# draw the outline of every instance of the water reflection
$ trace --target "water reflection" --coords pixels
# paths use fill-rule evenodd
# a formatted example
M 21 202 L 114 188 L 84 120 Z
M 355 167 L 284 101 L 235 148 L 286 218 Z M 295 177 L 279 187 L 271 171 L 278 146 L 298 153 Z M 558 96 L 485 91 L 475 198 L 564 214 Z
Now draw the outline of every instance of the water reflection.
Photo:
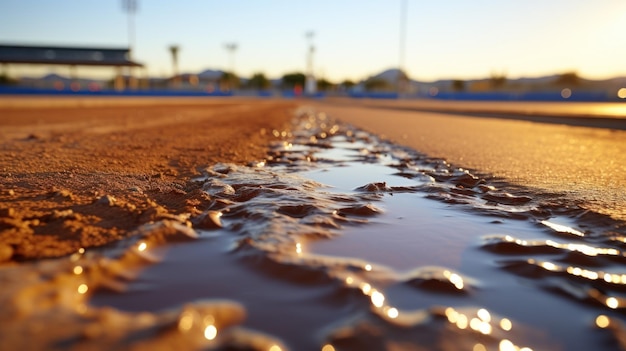
M 208 340 L 213 340 L 216 338 L 217 334 L 217 329 L 213 324 L 206 326 L 204 332 L 204 337 Z
M 603 276 L 604 281 L 608 283 L 619 284 L 626 284 L 626 274 L 625 274 L 604 273 Z
M 502 318 L 500 322 L 500 328 L 505 331 L 510 331 L 512 328 L 512 323 L 509 319 L 505 318 Z
M 499 346 L 499 351 L 532 351 L 532 349 L 526 347 L 520 348 L 511 342 L 510 340 L 505 339 L 500 341 Z
M 76 253 L 75 253 L 70 256 L 71 261 L 75 262 L 82 258 L 85 254 L 86 250 L 82 247 L 78 249 Z
M 443 275 L 444 273 L 444 277 L 448 278 L 451 283 L 459 290 L 463 290 L 464 285 L 463 280 L 461 276 L 455 273 L 453 273 L 447 270 L 444 270 Z
M 472 351 L 487 351 L 486 347 L 482 344 L 478 343 L 473 346 Z
M 392 307 L 387 310 L 387 316 L 390 318 L 394 319 L 398 317 L 399 315 L 399 311 L 395 308 Z
M 383 294 L 378 291 L 374 290 L 371 294 L 371 298 L 372 304 L 376 307 L 382 307 L 385 300 L 385 298 Z
M 580 231 L 570 227 L 560 224 L 555 223 L 545 220 L 544 220 L 540 222 L 540 223 L 552 229 L 557 232 L 571 234 L 583 237 L 586 235 Z
M 608 297 L 607 299 L 606 297 L 605 303 L 607 306 L 608 307 L 612 309 L 617 309 L 620 305 L 618 299 L 614 297 Z
M 491 333 L 492 329 L 490 323 L 491 319 L 490 315 L 488 311 L 484 309 L 480 309 L 477 314 L 477 317 L 471 318 L 471 319 L 466 315 L 457 311 L 453 307 L 449 307 L 445 309 L 445 314 L 450 323 L 456 325 L 460 329 L 465 329 L 469 326 L 472 330 L 477 331 L 481 333 L 486 335 Z
M 626 285 L 626 274 L 620 274 L 605 272 L 600 270 L 596 271 L 576 266 L 563 266 L 547 261 L 538 261 L 534 259 L 528 259 L 528 263 L 532 265 L 536 265 L 552 272 L 566 273 L 572 276 L 579 277 L 589 280 L 602 280 L 607 283 L 617 285 Z
M 86 294 L 89 289 L 87 285 L 87 284 L 83 284 L 85 283 L 79 285 L 77 290 L 79 294 Z
M 506 318 L 499 319 L 499 321 L 493 319 L 491 314 L 487 309 L 483 308 L 479 309 L 475 312 L 475 316 L 467 312 L 462 312 L 452 307 L 449 307 L 445 309 L 444 313 L 449 322 L 461 330 L 472 330 L 483 335 L 490 335 L 494 332 L 492 322 L 503 331 L 509 332 L 513 329 L 512 322 Z M 498 345 L 500 350 L 513 350 L 518 351 L 525 350 L 529 351 L 533 349 L 526 347 L 521 348 L 507 339 L 503 338 Z M 473 350 L 487 350 L 486 346 L 480 343 L 474 345 Z
M 194 322 L 194 313 L 190 311 L 184 311 L 181 315 L 179 320 L 178 327 L 180 331 L 185 332 L 189 331 L 192 327 Z
M 552 248 L 558 250 L 551 250 L 553 254 L 559 252 L 559 250 L 580 253 L 586 256 L 592 257 L 601 256 L 607 256 L 617 258 L 625 257 L 623 253 L 619 250 L 614 248 L 598 247 L 592 246 L 588 244 L 570 243 L 559 243 L 553 240 L 526 240 L 515 238 L 509 235 L 501 237 L 491 237 L 486 239 L 492 243 L 486 245 L 496 245 L 500 242 L 515 244 L 521 249 L 527 248 L 529 252 L 532 249 L 537 249 L 536 252 L 544 252 Z M 550 262 L 541 263 L 543 264 L 545 269 L 554 270 L 554 269 Z
M 302 255 L 302 247 L 301 243 L 297 242 L 299 243 L 296 243 L 296 252 L 298 255 Z
M 606 328 L 609 326 L 610 322 L 609 318 L 605 315 L 600 315 L 596 318 L 595 322 L 597 326 L 598 327 L 604 329 L 602 328 Z

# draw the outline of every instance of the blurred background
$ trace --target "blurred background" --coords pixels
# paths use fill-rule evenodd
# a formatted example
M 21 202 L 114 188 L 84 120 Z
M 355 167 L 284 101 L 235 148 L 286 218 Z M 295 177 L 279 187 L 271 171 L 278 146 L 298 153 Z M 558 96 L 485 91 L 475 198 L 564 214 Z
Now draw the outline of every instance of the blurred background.
M 279 0 L 268 1 L 130 0 L 108 1 L 86 0 L 5 0 L 0 3 L 0 92 L 120 94 L 243 95 L 321 96 L 326 95 L 390 98 L 420 98 L 623 101 L 626 97 L 626 2 L 619 0 L 588 1 L 566 0 L 507 2 L 488 0 L 468 2 L 459 0 L 443 2 L 412 0 L 379 1 L 329 0 L 302 2 Z

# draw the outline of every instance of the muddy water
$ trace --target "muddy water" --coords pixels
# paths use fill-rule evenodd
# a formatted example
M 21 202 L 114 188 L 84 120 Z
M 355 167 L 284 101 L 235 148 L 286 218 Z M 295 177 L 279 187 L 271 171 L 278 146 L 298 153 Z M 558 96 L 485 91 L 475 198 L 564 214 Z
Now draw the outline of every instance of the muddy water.
M 472 172 L 385 141 L 314 111 L 302 111 L 292 133 L 272 131 L 280 140 L 266 160 L 248 166 L 214 165 L 198 180 L 214 201 L 201 217 L 190 218 L 188 225 L 172 220 L 138 228 L 136 237 L 106 250 L 76 253 L 73 257 L 6 269 L 1 279 L 10 286 L 0 296 L 11 303 L 9 318 L 2 318 L 0 346 L 15 348 L 138 349 L 368 350 L 577 350 L 626 348 L 624 310 L 626 306 L 626 224 L 566 203 L 558 194 L 541 194 Z

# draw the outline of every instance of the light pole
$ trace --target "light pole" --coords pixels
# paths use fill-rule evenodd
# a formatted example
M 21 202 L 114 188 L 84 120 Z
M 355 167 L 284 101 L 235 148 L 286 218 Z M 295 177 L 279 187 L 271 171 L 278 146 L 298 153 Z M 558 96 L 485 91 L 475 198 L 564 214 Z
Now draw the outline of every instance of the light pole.
M 405 57 L 406 37 L 406 26 L 407 6 L 408 8 L 407 0 L 401 0 L 400 24 L 399 47 L 399 60 L 397 82 L 397 88 L 399 97 L 405 90 L 405 84 L 408 79 L 404 74 Z
M 233 88 L 234 90 L 235 76 L 235 69 L 234 54 L 238 47 L 237 43 L 232 42 L 234 43 L 226 43 L 224 46 L 227 51 L 229 54 L 230 66 L 229 85 L 232 91 Z
M 135 39 L 134 26 L 134 16 L 137 11 L 137 0 L 123 0 L 123 7 L 124 11 L 128 14 L 128 31 L 129 59 L 131 59 Z
M 313 44 L 313 40 L 314 32 L 310 31 L 306 33 L 306 37 L 308 41 L 309 46 L 307 54 L 307 70 L 305 80 L 305 93 L 308 95 L 312 95 L 316 93 L 316 81 L 314 76 L 313 67 L 313 56 L 315 49 Z
M 124 0 L 122 5 L 124 10 L 128 15 L 128 43 L 129 47 L 128 56 L 128 60 L 132 62 L 133 53 L 133 49 L 135 42 L 134 20 L 134 16 L 137 11 L 137 0 Z M 132 88 L 136 88 L 136 82 L 132 73 L 132 68 L 128 67 L 129 73 L 130 84 Z
M 235 74 L 234 73 L 234 54 L 238 47 L 237 43 L 227 43 L 224 45 L 225 49 L 229 52 L 229 60 L 231 73 Z
M 172 56 L 173 81 L 175 86 L 178 86 L 179 79 L 178 74 L 179 76 L 178 69 L 178 58 L 179 46 L 177 45 L 171 45 L 169 48 L 170 52 Z

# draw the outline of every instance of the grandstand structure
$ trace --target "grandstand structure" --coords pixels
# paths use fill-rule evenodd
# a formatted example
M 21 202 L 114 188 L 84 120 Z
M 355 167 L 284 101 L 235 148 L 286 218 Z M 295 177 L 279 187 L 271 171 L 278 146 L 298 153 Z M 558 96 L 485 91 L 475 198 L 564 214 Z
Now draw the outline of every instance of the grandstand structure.
M 130 72 L 128 82 L 130 88 L 137 88 L 137 81 L 132 73 L 134 68 L 144 68 L 143 64 L 130 60 L 130 49 L 126 48 L 79 47 L 49 46 L 7 45 L 0 44 L 0 63 L 3 67 L 3 74 L 7 75 L 9 65 L 59 65 L 68 66 L 70 70 L 72 79 L 78 79 L 76 66 L 98 66 L 111 67 L 115 69 L 114 86 L 116 90 L 122 90 L 126 88 L 127 83 L 123 75 L 123 69 L 126 68 Z

